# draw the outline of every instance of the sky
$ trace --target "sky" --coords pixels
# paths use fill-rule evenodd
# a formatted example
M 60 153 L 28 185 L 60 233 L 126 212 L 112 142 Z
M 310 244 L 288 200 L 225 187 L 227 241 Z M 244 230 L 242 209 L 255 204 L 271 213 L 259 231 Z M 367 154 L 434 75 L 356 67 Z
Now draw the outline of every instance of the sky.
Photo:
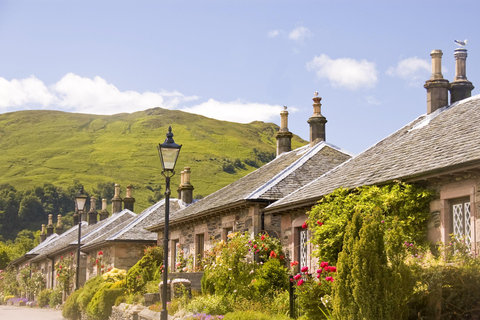
M 357 1 L 189 0 L 94 0 L 0 0 L 0 113 L 36 109 L 98 114 L 128 113 L 156 107 L 186 111 L 217 119 L 244 123 L 259 121 L 280 123 L 280 112 L 285 105 L 289 109 L 289 130 L 308 141 L 309 133 L 308 118 L 313 114 L 312 99 L 316 90 L 322 98 L 322 113 L 327 119 L 325 140 L 356 155 L 426 112 L 426 91 L 423 86 L 431 73 L 431 50 L 440 49 L 443 53 L 443 77 L 452 82 L 455 75 L 454 51 L 458 46 L 452 40 L 468 40 L 467 79 L 480 87 L 479 1 L 410 0 L 398 1 Z M 181 144 L 181 137 L 176 135 L 176 142 Z

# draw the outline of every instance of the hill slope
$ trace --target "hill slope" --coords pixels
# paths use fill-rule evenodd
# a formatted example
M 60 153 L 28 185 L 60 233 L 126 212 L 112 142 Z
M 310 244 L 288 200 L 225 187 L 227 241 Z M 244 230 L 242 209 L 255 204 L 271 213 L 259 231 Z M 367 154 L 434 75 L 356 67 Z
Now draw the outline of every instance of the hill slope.
M 78 180 L 89 190 L 99 183 L 113 181 L 122 185 L 122 196 L 127 184 L 134 185 L 134 196 L 137 200 L 135 212 L 138 212 L 148 206 L 147 197 L 153 194 L 156 185 L 164 185 L 164 179 L 161 175 L 161 167 L 156 146 L 164 141 L 169 126 L 171 124 L 175 142 L 183 145 L 177 164 L 177 174 L 187 165 L 192 169 L 191 182 L 195 188 L 194 196 L 209 194 L 243 176 L 274 157 L 276 142 L 274 136 L 279 127 L 272 123 L 254 122 L 247 124 L 242 124 L 216 120 L 197 115 L 174 110 L 155 108 L 129 114 L 118 114 L 109 116 L 69 113 L 57 111 L 23 111 L 0 114 L 0 183 L 10 183 L 18 189 L 23 189 L 41 185 L 46 182 L 65 187 L 72 185 L 74 180 Z M 292 144 L 293 149 L 307 143 L 295 135 Z M 175 191 L 179 183 L 180 175 L 178 174 L 172 180 L 172 190 Z

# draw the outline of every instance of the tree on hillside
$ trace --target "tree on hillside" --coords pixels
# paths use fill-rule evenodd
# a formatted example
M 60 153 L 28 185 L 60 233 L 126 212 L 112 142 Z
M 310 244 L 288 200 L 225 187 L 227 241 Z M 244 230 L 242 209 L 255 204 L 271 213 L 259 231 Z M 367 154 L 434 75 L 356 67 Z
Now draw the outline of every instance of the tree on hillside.
M 18 215 L 21 221 L 21 224 L 24 228 L 31 229 L 38 227 L 41 223 L 46 223 L 47 217 L 41 201 L 38 197 L 32 194 L 24 196 L 20 204 Z
M 96 203 L 101 203 L 102 198 L 103 199 L 107 199 L 107 203 L 110 203 L 112 198 L 114 197 L 115 187 L 115 183 L 113 182 L 106 182 L 102 183 L 97 183 L 97 187 L 93 189 L 93 193 L 95 196 L 100 201 Z
M 0 187 L 0 229 L 1 233 L 5 239 L 14 239 L 18 231 L 21 229 L 19 225 L 18 212 L 20 204 L 21 198 L 21 194 L 12 186 L 8 184 L 2 184 Z

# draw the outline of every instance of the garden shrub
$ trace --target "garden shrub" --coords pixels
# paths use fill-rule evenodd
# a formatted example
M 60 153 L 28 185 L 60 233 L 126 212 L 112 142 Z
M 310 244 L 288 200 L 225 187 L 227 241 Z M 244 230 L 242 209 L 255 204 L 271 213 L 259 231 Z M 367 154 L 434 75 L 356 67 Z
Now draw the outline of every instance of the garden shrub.
M 225 314 L 224 320 L 253 320 L 251 319 L 260 320 L 288 320 L 292 319 L 287 316 L 283 315 L 273 315 L 260 312 L 256 311 L 236 311 L 229 313 Z
M 163 251 L 162 247 L 155 246 L 153 247 L 149 247 L 144 250 L 145 254 L 134 266 L 130 268 L 126 276 L 127 288 L 135 292 L 140 292 L 144 293 L 145 287 L 148 282 L 155 279 L 153 278 L 159 274 L 159 270 L 163 263 Z
M 262 267 L 258 269 L 256 274 L 255 281 L 253 284 L 257 294 L 260 297 L 266 297 L 273 298 L 278 292 L 282 292 L 288 288 L 289 278 L 287 269 L 281 265 L 281 262 L 277 259 L 268 259 L 268 261 L 264 263 Z
M 49 303 L 50 307 L 54 308 L 55 307 L 62 304 L 62 290 L 59 288 L 54 288 L 54 289 L 50 291 L 49 298 Z
M 86 311 L 88 316 L 96 320 L 107 320 L 110 316 L 112 310 L 112 306 L 115 304 L 115 300 L 124 293 L 124 288 L 112 288 L 114 285 L 111 283 L 104 283 L 97 292 L 96 292 L 91 301 L 88 305 Z
M 78 301 L 78 297 L 83 289 L 84 288 L 80 288 L 72 293 L 66 300 L 63 306 L 62 312 L 62 316 L 67 319 L 70 320 L 80 320 L 81 314 L 80 306 L 79 305 Z
M 42 308 L 48 305 L 49 305 L 50 294 L 52 290 L 50 289 L 44 289 L 38 294 L 37 298 L 38 306 Z
M 204 295 L 193 298 L 187 305 L 186 310 L 193 313 L 205 313 L 213 315 L 223 315 L 228 312 L 233 311 L 230 301 L 224 296 L 218 295 Z
M 434 191 L 399 182 L 392 185 L 382 187 L 372 186 L 365 186 L 352 189 L 339 188 L 323 198 L 312 209 L 309 213 L 307 224 L 312 233 L 311 242 L 317 248 L 313 253 L 315 257 L 335 264 L 344 244 L 344 239 L 347 223 L 351 221 L 354 213 L 358 213 L 363 216 L 371 214 L 378 210 L 382 216 L 386 229 L 390 228 L 396 216 L 403 231 L 404 241 L 420 244 L 425 241 L 427 229 L 427 220 L 430 214 L 429 204 Z
M 145 293 L 159 293 L 159 289 L 160 279 L 156 280 L 148 281 L 145 287 Z
M 100 286 L 103 282 L 103 277 L 100 275 L 89 279 L 85 284 L 82 291 L 81 292 L 78 296 L 78 302 L 79 306 L 82 311 L 86 312 L 88 304 L 92 299 L 95 294 L 98 290 Z

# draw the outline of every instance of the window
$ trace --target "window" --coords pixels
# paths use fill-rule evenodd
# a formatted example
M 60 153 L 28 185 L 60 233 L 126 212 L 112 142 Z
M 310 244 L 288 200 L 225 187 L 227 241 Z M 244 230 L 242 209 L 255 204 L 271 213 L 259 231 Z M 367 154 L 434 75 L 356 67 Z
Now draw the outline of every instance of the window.
M 299 267 L 300 269 L 305 266 L 307 266 L 307 229 L 299 228 L 299 233 L 298 231 L 299 239 L 297 243 L 299 244 L 298 257 Z
M 471 223 L 470 198 L 463 198 L 461 199 L 456 199 L 451 201 L 452 222 L 453 230 L 450 231 L 456 236 L 460 238 L 464 238 L 469 246 L 471 242 Z
M 229 241 L 228 235 L 233 233 L 233 227 L 226 227 L 228 228 L 224 228 L 223 234 L 223 238 L 225 241 Z
M 201 263 L 204 257 L 204 235 L 203 233 L 201 234 L 197 234 L 196 237 L 195 257 L 195 266 L 196 268 L 200 268 L 201 267 Z
M 175 271 L 176 271 L 176 265 L 178 258 L 179 260 L 179 255 L 181 250 L 180 246 L 179 239 L 176 239 L 172 241 L 173 246 L 172 247 L 173 260 L 171 264 L 174 267 L 170 268 Z

